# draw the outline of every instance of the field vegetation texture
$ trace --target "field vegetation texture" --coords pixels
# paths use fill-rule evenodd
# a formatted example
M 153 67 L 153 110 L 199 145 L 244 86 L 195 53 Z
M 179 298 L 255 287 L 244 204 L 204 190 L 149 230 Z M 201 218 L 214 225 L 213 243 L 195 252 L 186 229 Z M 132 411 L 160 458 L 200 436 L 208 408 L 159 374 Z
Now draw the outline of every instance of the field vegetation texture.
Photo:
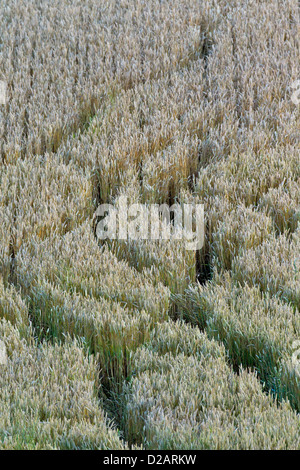
M 300 7 L 297 0 L 84 0 L 2 0 L 0 6 L 0 80 L 7 82 L 7 102 L 0 107 L 0 338 L 6 345 L 8 362 L 0 366 L 0 449 L 300 449 L 300 364 L 295 359 L 295 342 L 300 340 L 300 249 L 299 182 L 300 106 L 292 102 L 292 83 L 299 78 Z M 116 203 L 122 195 L 131 203 L 203 203 L 205 207 L 205 244 L 201 251 L 186 251 L 183 241 L 97 241 L 95 211 L 100 203 Z

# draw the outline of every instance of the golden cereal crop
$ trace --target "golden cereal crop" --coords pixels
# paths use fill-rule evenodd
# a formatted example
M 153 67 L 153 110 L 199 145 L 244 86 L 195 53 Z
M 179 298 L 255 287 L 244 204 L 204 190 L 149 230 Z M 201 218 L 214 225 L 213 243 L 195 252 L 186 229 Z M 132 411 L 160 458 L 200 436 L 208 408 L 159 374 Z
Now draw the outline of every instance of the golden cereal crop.
M 0 365 L 0 449 L 261 449 L 299 449 L 299 408 L 300 273 L 299 259 L 300 239 L 300 109 L 294 84 L 299 78 L 299 2 L 295 0 L 230 1 L 220 0 L 52 0 L 2 0 L 0 7 L 0 81 L 6 84 L 6 97 L 0 99 L 0 161 L 0 341 L 6 355 Z M 122 196 L 131 204 L 204 204 L 205 241 L 202 250 L 187 250 L 183 240 L 97 240 L 98 204 L 117 204 Z

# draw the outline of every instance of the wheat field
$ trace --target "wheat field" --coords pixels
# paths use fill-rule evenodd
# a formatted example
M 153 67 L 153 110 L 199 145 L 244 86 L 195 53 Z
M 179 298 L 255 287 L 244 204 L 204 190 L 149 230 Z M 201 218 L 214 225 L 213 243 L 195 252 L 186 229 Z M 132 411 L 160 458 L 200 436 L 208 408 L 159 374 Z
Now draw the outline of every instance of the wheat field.
M 6 83 L 6 101 L 0 105 L 0 340 L 7 356 L 0 366 L 0 449 L 198 450 L 207 449 L 300 449 L 300 107 L 300 91 L 292 87 L 300 78 L 300 3 L 296 0 L 58 0 L 2 0 L 0 7 L 0 81 Z M 205 206 L 205 238 L 202 250 L 188 251 L 181 240 L 97 240 L 95 212 L 99 204 L 115 204 L 124 196 L 132 204 L 182 204 L 193 201 Z

